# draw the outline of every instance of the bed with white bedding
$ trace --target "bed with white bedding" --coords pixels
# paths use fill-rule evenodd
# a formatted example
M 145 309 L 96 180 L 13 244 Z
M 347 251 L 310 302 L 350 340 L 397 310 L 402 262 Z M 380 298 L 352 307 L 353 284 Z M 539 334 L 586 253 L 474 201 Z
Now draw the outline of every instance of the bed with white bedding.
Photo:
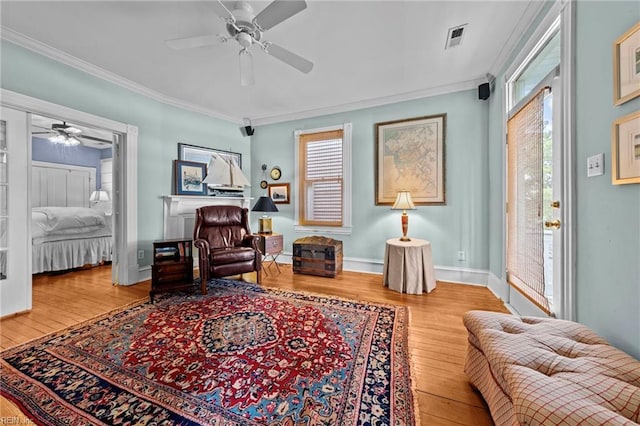
M 71 269 L 87 265 L 95 265 L 112 259 L 112 230 L 110 219 L 100 210 L 81 207 L 39 207 L 32 209 L 32 273 L 38 273 Z

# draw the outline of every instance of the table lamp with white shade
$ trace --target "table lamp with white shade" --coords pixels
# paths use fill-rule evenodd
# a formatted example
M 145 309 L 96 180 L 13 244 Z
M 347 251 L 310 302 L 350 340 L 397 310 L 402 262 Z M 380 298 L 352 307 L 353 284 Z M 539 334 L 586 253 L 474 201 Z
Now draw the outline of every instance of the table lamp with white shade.
M 403 213 L 401 217 L 403 235 L 400 239 L 400 241 L 410 241 L 410 237 L 407 237 L 408 225 L 408 216 L 406 210 L 412 210 L 416 209 L 411 197 L 410 191 L 399 191 L 396 199 L 392 209 L 397 210 L 403 210 Z

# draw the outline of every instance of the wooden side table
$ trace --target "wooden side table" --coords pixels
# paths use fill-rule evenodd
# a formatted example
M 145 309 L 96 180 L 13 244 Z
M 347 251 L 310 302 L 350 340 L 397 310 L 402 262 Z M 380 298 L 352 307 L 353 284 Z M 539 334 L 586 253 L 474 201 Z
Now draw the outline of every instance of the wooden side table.
M 387 240 L 386 244 L 383 274 L 383 284 L 391 289 L 402 293 L 419 294 L 431 292 L 436 286 L 435 275 L 433 266 L 431 245 L 429 241 L 413 238 L 409 241 L 401 241 L 399 238 Z
M 154 295 L 159 293 L 176 291 L 194 289 L 192 239 L 173 239 L 171 240 L 161 240 L 153 242 L 153 254 L 152 275 L 150 297 L 152 303 Z
M 259 248 L 263 256 L 263 262 L 265 274 L 268 275 L 268 271 L 274 264 L 278 273 L 280 273 L 279 267 L 276 261 L 278 256 L 283 252 L 283 235 L 279 233 L 260 233 L 256 234 L 260 237 Z

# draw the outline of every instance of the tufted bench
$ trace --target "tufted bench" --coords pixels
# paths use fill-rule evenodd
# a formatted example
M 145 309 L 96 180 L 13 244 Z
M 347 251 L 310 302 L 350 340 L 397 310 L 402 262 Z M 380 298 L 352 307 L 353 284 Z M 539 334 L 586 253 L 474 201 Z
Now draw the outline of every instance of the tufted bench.
M 464 314 L 463 321 L 469 333 L 469 340 L 465 371 L 471 382 L 482 394 L 489 407 L 496 425 L 634 425 L 640 423 L 640 362 L 610 345 L 604 339 L 582 324 L 550 318 L 522 317 L 493 312 L 471 311 Z

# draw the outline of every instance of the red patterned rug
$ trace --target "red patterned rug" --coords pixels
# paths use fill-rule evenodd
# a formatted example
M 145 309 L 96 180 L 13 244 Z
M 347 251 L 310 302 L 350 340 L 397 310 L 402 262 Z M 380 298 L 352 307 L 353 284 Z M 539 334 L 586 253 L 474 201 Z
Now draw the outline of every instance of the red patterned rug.
M 0 393 L 18 405 L 35 423 L 49 425 L 73 424 L 242 425 L 411 425 L 416 423 L 409 368 L 407 341 L 408 308 L 358 302 L 279 290 L 268 290 L 253 284 L 227 280 L 211 280 L 208 295 L 171 296 L 116 312 L 87 324 L 4 351 L 1 355 Z

